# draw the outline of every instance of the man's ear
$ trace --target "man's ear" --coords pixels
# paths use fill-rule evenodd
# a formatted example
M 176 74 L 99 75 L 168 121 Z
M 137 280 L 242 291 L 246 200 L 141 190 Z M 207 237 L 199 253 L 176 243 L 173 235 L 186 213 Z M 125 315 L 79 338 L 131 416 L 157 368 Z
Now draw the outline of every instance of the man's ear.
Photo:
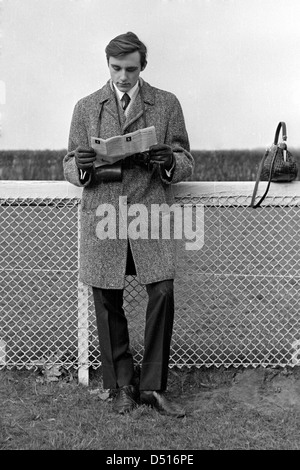
M 147 65 L 147 61 L 146 60 L 142 68 L 141 67 L 141 71 L 145 70 L 145 69 Z

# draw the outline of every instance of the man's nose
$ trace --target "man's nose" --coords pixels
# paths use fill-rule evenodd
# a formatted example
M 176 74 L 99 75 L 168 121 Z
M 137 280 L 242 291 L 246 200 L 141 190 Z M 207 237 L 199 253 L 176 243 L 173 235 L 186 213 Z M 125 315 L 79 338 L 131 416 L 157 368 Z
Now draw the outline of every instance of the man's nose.
M 125 70 L 121 70 L 121 73 L 120 78 L 122 81 L 126 81 L 127 79 L 127 74 Z

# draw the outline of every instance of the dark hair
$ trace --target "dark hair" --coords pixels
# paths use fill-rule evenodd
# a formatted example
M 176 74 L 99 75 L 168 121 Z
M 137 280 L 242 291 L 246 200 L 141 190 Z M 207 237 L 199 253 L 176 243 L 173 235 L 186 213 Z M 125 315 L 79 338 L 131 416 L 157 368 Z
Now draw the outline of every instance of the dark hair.
M 127 33 L 119 35 L 110 41 L 108 45 L 106 46 L 105 50 L 107 61 L 109 61 L 109 57 L 118 57 L 129 54 L 133 52 L 138 51 L 140 54 L 141 61 L 141 65 L 142 69 L 146 66 L 147 62 L 146 58 L 147 54 L 147 49 L 144 43 L 143 44 L 135 34 L 131 32 L 127 32 Z

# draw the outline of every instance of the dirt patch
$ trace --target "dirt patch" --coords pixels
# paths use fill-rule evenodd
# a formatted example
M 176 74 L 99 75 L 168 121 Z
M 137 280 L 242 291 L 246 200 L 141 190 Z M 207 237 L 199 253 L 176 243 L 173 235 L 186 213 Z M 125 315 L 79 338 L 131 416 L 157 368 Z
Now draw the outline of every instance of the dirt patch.
M 285 369 L 267 369 L 260 367 L 255 369 L 246 369 L 232 373 L 230 379 L 225 382 L 205 384 L 200 384 L 200 391 L 191 394 L 189 398 L 189 412 L 193 413 L 201 413 L 204 407 L 206 410 L 220 408 L 231 402 L 233 406 L 238 405 L 245 406 L 249 408 L 255 409 L 261 413 L 267 414 L 294 409 L 300 412 L 300 373 L 298 368 L 289 370 Z
M 229 396 L 236 401 L 241 402 L 249 406 L 264 411 L 278 408 L 283 409 L 287 409 L 294 407 L 300 410 L 300 377 L 298 372 L 294 371 L 258 368 L 253 370 L 245 370 L 241 373 L 237 374 L 233 382 L 229 392 Z

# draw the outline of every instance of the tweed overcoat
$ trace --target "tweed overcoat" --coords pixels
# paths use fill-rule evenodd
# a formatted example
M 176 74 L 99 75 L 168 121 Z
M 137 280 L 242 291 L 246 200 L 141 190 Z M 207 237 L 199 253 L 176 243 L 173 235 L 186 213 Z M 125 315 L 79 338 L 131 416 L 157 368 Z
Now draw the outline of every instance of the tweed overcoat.
M 132 105 L 126 118 L 115 95 L 110 79 L 101 89 L 78 101 L 74 108 L 69 137 L 68 152 L 63 161 L 65 179 L 76 186 L 83 186 L 81 206 L 80 264 L 79 277 L 82 282 L 91 286 L 109 289 L 124 289 L 128 241 L 129 241 L 136 268 L 137 278 L 141 285 L 174 278 L 176 267 L 175 243 L 170 229 L 170 237 L 151 238 L 149 224 L 147 236 L 141 229 L 140 237 L 131 237 L 122 230 L 118 231 L 120 220 L 127 224 L 133 221 L 137 224 L 139 212 L 135 213 L 136 217 L 129 216 L 130 207 L 135 204 L 143 204 L 150 215 L 152 205 L 166 203 L 169 207 L 174 203 L 172 184 L 188 179 L 192 174 L 194 163 L 191 153 L 183 115 L 180 103 L 174 94 L 151 86 L 140 78 L 141 91 Z M 74 152 L 79 145 L 85 148 L 91 147 L 91 137 L 100 137 L 105 139 L 144 128 L 145 124 L 149 126 L 155 126 L 157 142 L 171 146 L 175 157 L 176 164 L 171 183 L 160 168 L 147 169 L 140 166 L 123 170 L 122 182 L 105 182 L 95 183 L 90 179 L 86 182 L 81 182 L 75 161 Z M 97 225 L 104 217 L 102 209 L 105 204 L 115 207 L 116 236 L 99 237 L 97 233 Z

